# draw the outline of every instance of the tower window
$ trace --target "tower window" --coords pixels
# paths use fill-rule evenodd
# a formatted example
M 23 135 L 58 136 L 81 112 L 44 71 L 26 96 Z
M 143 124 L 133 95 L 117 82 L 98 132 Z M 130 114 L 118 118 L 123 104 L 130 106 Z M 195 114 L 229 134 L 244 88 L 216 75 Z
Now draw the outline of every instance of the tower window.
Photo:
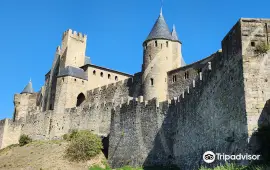
M 94 75 L 96 75 L 96 71 L 94 69 L 93 74 Z
M 168 41 L 166 41 L 166 47 L 168 47 L 169 43 L 168 45 Z
M 150 80 L 151 82 L 152 87 L 154 84 L 154 79 L 152 77 Z
M 116 76 L 115 75 L 115 80 L 118 81 L 118 77 Z
M 255 47 L 255 42 L 252 41 L 251 44 L 252 47 Z
M 202 73 L 202 69 L 200 67 L 197 71 L 198 75 L 199 75 L 201 71 Z
M 102 73 L 101 71 L 100 76 L 103 77 L 103 72 Z
M 176 82 L 177 80 L 177 79 L 176 75 L 173 75 L 173 82 Z
M 158 45 L 156 40 L 155 43 L 155 47 L 159 46 Z
M 108 79 L 112 78 L 111 77 L 110 73 L 109 75 L 108 73 Z
M 187 72 L 189 71 L 185 72 L 185 79 L 188 79 L 189 77 L 189 72 Z

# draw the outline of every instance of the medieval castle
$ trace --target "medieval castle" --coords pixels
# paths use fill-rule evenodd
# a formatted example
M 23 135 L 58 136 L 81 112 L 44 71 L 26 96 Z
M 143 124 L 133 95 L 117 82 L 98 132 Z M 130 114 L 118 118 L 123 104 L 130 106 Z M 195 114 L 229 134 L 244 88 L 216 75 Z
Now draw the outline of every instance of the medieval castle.
M 141 166 L 156 165 L 175 165 L 188 170 L 199 167 L 203 164 L 202 155 L 205 151 L 210 150 L 214 152 L 231 154 L 246 152 L 252 138 L 253 131 L 258 127 L 268 123 L 270 119 L 265 104 L 270 97 L 270 53 L 259 54 L 255 53 L 256 46 L 262 43 L 270 43 L 270 20 L 262 19 L 241 18 L 233 27 L 221 42 L 222 49 L 214 53 L 210 56 L 192 64 L 186 65 L 181 54 L 182 43 L 178 37 L 175 27 L 170 31 L 161 12 L 149 35 L 143 43 L 143 62 L 141 72 L 132 75 L 92 64 L 89 57 L 85 56 L 87 36 L 72 30 L 64 32 L 61 46 L 57 47 L 54 60 L 51 69 L 45 76 L 45 83 L 38 92 L 34 92 L 31 80 L 20 94 L 14 94 L 14 112 L 13 119 L 5 119 L 0 121 L 0 148 L 17 143 L 21 134 L 26 134 L 37 140 L 50 140 L 62 138 L 63 135 L 74 129 L 86 129 L 109 140 L 108 151 L 108 160 L 112 167 L 119 167 L 123 165 Z

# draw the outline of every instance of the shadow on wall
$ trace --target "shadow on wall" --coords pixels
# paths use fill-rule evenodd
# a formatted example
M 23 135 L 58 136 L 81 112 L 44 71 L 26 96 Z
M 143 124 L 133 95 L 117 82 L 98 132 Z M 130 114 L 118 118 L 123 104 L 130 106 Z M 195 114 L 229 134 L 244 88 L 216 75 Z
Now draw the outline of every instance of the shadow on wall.
M 261 114 L 258 121 L 258 130 L 253 133 L 250 139 L 250 149 L 252 153 L 257 155 L 261 155 L 261 159 L 260 161 L 252 162 L 255 164 L 270 164 L 270 100 L 268 100 L 265 104 Z
M 244 83 L 242 61 L 241 57 L 232 57 L 228 59 L 224 57 L 214 59 L 211 71 L 203 72 L 203 76 L 202 81 L 198 81 L 195 88 L 189 88 L 190 92 L 185 94 L 180 101 L 170 105 L 160 128 L 153 142 L 153 146 L 146 159 L 143 166 L 160 165 L 166 166 L 171 165 L 176 165 L 183 170 L 198 169 L 203 166 L 210 168 L 215 167 L 221 164 L 225 164 L 225 161 L 216 161 L 212 164 L 208 164 L 203 161 L 203 154 L 207 151 L 211 151 L 215 153 L 223 153 L 229 155 L 244 154 L 248 148 L 248 134 L 246 108 L 245 100 Z M 223 74 L 228 71 L 231 74 Z

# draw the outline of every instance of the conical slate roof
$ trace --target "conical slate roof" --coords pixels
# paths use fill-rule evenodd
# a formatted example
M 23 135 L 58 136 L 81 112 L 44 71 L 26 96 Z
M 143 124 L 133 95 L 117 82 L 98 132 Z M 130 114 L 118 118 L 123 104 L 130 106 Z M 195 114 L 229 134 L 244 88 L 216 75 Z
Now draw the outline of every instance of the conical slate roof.
M 166 22 L 162 14 L 162 12 L 161 12 L 151 31 L 146 40 L 145 41 L 153 40 L 154 39 L 165 39 L 172 40 L 172 36 L 168 26 L 166 23 Z
M 28 84 L 26 86 L 21 93 L 21 94 L 26 93 L 34 93 L 34 91 L 32 85 L 32 81 L 30 80 Z
M 177 41 L 179 41 L 178 36 L 176 30 L 175 25 L 173 25 L 173 29 L 171 34 L 172 36 L 172 40 Z

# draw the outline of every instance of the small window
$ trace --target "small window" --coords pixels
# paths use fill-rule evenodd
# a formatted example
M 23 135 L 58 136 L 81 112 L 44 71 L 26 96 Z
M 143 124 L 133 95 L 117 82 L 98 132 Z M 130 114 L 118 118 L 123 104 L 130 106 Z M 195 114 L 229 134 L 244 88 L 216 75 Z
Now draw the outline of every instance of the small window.
M 62 78 L 63 83 L 64 82 L 64 78 Z
M 155 47 L 159 46 L 158 45 L 157 41 L 155 41 Z
M 118 77 L 116 76 L 115 75 L 115 80 L 118 81 Z
M 176 75 L 173 75 L 173 82 L 176 82 L 177 80 L 177 79 Z
M 101 71 L 100 76 L 103 77 L 103 72 L 102 73 Z
M 149 59 L 152 60 L 151 54 L 150 56 L 149 54 Z
M 166 41 L 166 47 L 168 47 L 169 43 L 168 45 L 168 41 Z
M 94 75 L 96 75 L 96 71 L 94 69 L 93 74 Z
M 255 47 L 255 42 L 252 41 L 251 44 L 252 47 Z
M 76 81 L 76 79 L 73 80 Z
M 151 82 L 152 87 L 154 84 L 154 79 L 152 77 L 150 80 Z
M 185 79 L 188 79 L 189 77 L 189 72 L 187 72 L 189 71 L 185 72 Z
M 84 81 L 82 81 L 82 84 L 84 84 Z
M 197 71 L 198 75 L 199 75 L 201 71 L 202 73 L 202 69 L 200 67 Z
M 109 73 L 108 75 L 108 79 L 111 79 L 111 75 Z
M 162 48 L 162 43 L 161 45 L 161 50 Z

